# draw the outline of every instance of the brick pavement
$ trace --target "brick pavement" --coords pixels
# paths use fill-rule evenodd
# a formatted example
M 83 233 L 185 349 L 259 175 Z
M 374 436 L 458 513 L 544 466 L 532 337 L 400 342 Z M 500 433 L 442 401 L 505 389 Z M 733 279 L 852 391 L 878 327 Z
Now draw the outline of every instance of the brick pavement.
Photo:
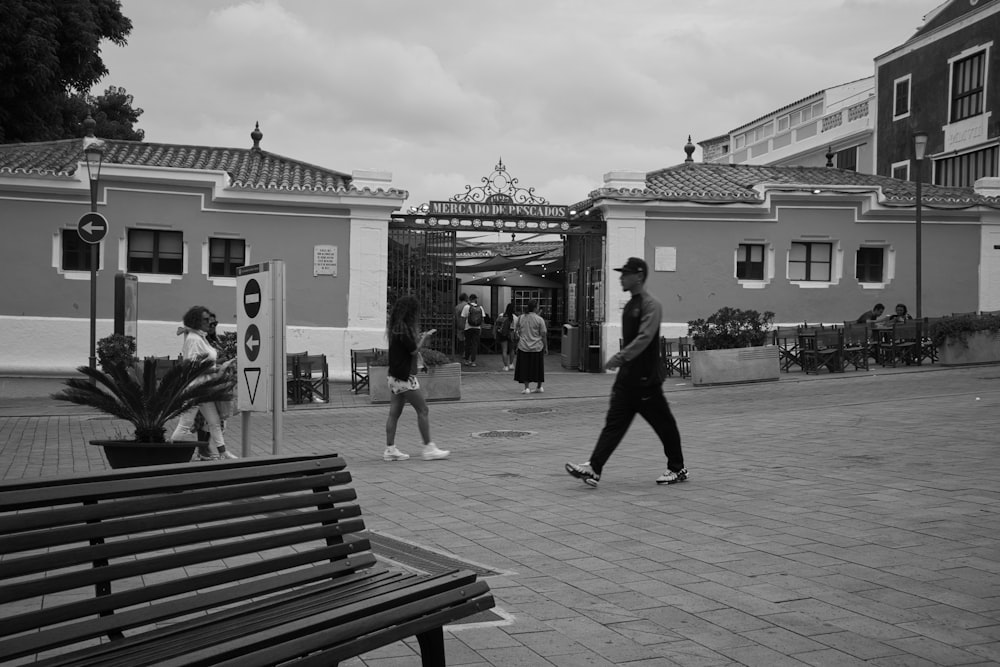
M 290 410 L 284 417 L 283 453 L 338 450 L 348 461 L 370 530 L 497 570 L 489 580 L 507 623 L 459 626 L 446 636 L 451 665 L 908 665 L 1000 665 L 1000 445 L 1000 366 L 860 372 L 809 377 L 791 373 L 775 383 L 700 389 L 669 380 L 666 388 L 683 436 L 691 481 L 663 488 L 652 483 L 664 464 L 651 430 L 640 419 L 609 463 L 599 488 L 592 490 L 562 472 L 565 460 L 585 460 L 602 422 L 612 376 L 550 371 L 544 395 L 521 396 L 510 375 L 484 368 L 465 374 L 462 402 L 431 404 L 431 423 L 439 446 L 454 451 L 450 461 L 384 463 L 380 459 L 386 406 L 371 406 L 339 384 L 333 391 L 336 407 Z M 114 434 L 118 424 L 66 405 L 10 396 L 0 398 L 0 472 L 5 478 L 103 469 L 103 458 L 85 441 Z M 413 645 L 401 642 L 344 665 L 379 667 L 419 664 Z M 251 423 L 254 455 L 269 452 L 270 420 L 256 415 Z M 416 421 L 408 410 L 400 422 L 398 445 L 417 454 Z M 487 431 L 524 433 L 523 437 L 475 437 Z M 240 424 L 230 423 L 227 441 L 238 444 Z

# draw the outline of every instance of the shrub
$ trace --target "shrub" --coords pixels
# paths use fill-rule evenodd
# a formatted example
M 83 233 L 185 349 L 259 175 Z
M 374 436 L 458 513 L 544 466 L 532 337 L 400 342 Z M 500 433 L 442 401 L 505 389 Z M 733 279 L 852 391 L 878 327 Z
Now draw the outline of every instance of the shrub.
M 435 367 L 450 363 L 453 361 L 451 357 L 437 350 L 429 348 L 420 348 L 421 355 L 427 367 Z M 370 363 L 371 366 L 388 366 L 388 350 L 381 350 L 375 358 Z
M 113 364 L 125 368 L 131 367 L 135 362 L 136 346 L 135 337 L 118 334 L 113 334 L 98 340 L 96 353 L 100 367 L 107 373 Z
M 708 318 L 689 321 L 688 335 L 692 338 L 696 350 L 728 349 L 761 346 L 767 342 L 774 316 L 772 311 L 759 312 L 755 310 L 744 310 L 728 307 L 723 307 Z
M 980 331 L 1000 332 L 1000 314 L 986 313 L 981 315 L 969 314 L 943 317 L 933 321 L 929 327 L 928 336 L 936 347 L 943 346 L 948 338 L 955 338 L 963 347 L 968 347 L 968 338 L 969 334 Z

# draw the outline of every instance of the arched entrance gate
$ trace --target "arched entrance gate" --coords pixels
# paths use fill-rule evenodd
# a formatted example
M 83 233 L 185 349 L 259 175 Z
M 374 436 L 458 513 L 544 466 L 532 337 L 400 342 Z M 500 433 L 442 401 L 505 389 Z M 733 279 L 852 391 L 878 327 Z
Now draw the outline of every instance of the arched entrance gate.
M 497 231 L 514 234 L 556 234 L 563 242 L 561 282 L 549 323 L 562 346 L 563 366 L 593 372 L 602 370 L 601 333 L 605 315 L 604 239 L 606 227 L 599 215 L 575 210 L 571 206 L 551 203 L 534 194 L 534 188 L 526 189 L 517 186 L 518 180 L 509 175 L 501 160 L 480 187 L 466 186 L 466 191 L 445 201 L 434 201 L 391 216 L 389 230 L 387 304 L 390 308 L 398 296 L 411 293 L 421 300 L 423 326 L 439 330 L 432 343 L 436 349 L 454 355 L 456 342 L 454 312 L 462 282 L 457 265 L 459 233 Z M 520 270 L 531 272 L 531 265 L 526 264 Z M 517 288 L 513 288 L 517 305 Z

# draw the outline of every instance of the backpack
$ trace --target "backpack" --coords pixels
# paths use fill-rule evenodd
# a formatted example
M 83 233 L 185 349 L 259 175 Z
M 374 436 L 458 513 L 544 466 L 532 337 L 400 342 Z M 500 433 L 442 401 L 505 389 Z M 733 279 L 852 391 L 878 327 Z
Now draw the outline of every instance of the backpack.
M 507 339 L 509 339 L 511 331 L 511 319 L 502 315 L 497 320 L 496 327 L 498 331 L 498 336 Z
M 471 327 L 480 327 L 483 322 L 483 311 L 481 307 L 477 305 L 470 305 L 470 309 L 467 321 L 467 324 Z

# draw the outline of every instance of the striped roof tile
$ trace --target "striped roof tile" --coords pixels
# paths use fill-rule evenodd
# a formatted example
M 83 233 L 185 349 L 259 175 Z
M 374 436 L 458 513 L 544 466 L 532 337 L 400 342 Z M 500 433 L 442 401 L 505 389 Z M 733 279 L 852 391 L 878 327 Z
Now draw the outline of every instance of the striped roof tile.
M 228 174 L 233 188 L 252 190 L 329 192 L 338 193 L 359 192 L 353 187 L 351 175 L 317 166 L 255 148 L 244 149 L 115 140 L 103 140 L 104 164 L 213 171 L 222 171 Z M 74 175 L 80 162 L 85 160 L 82 139 L 69 139 L 58 141 L 0 145 L 0 174 L 19 174 L 43 176 L 69 177 Z M 401 194 L 405 191 L 390 188 L 386 193 Z
M 916 186 L 914 182 L 829 167 L 789 167 L 762 165 L 697 163 L 690 162 L 646 173 L 645 189 L 601 188 L 590 193 L 590 201 L 603 198 L 626 199 L 630 198 L 660 201 L 679 201 L 714 204 L 745 203 L 763 203 L 762 193 L 755 188 L 763 185 L 801 189 L 820 189 L 835 193 L 838 187 L 881 189 L 880 201 L 886 207 L 911 207 L 916 205 Z M 929 208 L 960 209 L 981 206 L 1000 209 L 1000 197 L 991 197 L 976 193 L 973 188 L 945 187 L 926 184 L 922 185 L 922 205 Z

